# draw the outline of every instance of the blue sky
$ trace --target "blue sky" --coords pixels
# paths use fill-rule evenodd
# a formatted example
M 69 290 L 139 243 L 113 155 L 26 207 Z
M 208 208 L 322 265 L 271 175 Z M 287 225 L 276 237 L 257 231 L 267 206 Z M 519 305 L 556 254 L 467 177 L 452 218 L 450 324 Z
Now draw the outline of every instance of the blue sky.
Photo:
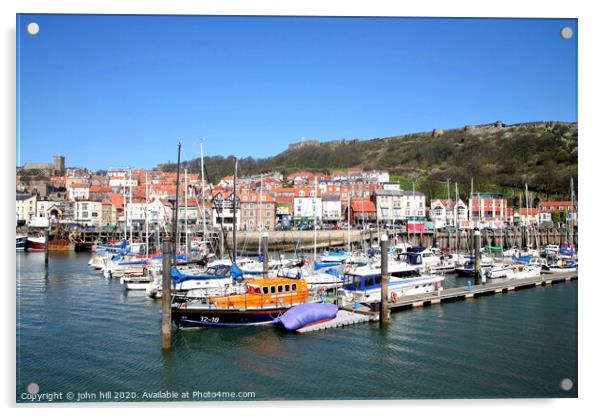
M 52 154 L 64 154 L 68 165 L 101 169 L 113 166 L 151 167 L 168 160 L 175 160 L 177 140 L 182 140 L 184 160 L 199 156 L 199 136 L 205 139 L 205 154 L 263 157 L 276 154 L 292 143 L 308 137 L 323 140 L 383 137 L 406 133 L 490 122 L 500 119 L 508 123 L 542 120 L 577 121 L 577 20 L 481 19 L 153 16 L 42 15 L 18 15 L 17 20 L 17 163 L 50 161 Z M 24 27 L 33 20 L 41 26 L 36 36 L 27 35 Z M 567 41 L 560 36 L 561 27 L 572 26 L 575 36 Z

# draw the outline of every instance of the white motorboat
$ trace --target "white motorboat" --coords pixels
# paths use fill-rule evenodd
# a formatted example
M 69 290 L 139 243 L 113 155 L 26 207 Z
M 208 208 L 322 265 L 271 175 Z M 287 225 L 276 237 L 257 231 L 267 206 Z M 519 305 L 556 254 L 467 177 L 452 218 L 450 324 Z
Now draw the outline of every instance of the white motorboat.
M 320 262 L 327 263 L 342 263 L 346 261 L 352 257 L 351 253 L 348 253 L 342 250 L 337 251 L 326 251 L 322 254 L 320 258 Z
M 148 274 L 140 276 L 134 277 L 136 276 L 126 277 L 122 278 L 122 282 L 126 287 L 127 290 L 146 290 L 150 284 L 152 280 L 152 276 Z
M 578 263 L 577 259 L 568 259 L 560 257 L 549 257 L 544 260 L 543 265 L 543 269 L 549 272 L 554 273 L 561 273 L 576 272 L 578 269 Z
M 341 287 L 343 282 L 341 278 L 329 273 L 316 271 L 312 272 L 304 267 L 294 267 L 290 268 L 283 268 L 278 272 L 276 277 L 280 277 L 296 279 L 302 279 L 306 281 L 308 289 L 311 291 L 316 291 L 322 289 L 332 289 Z
M 389 264 L 388 276 L 389 274 L 388 286 L 389 300 L 394 301 L 403 296 L 427 293 L 438 290 L 441 286 L 445 278 L 442 274 L 422 274 L 414 268 L 404 263 Z M 354 302 L 380 302 L 381 298 L 381 273 L 380 268 L 371 268 L 366 266 L 357 268 L 352 272 L 345 274 L 343 288 L 339 290 L 339 294 L 345 301 Z
M 486 277 L 490 279 L 496 279 L 500 278 L 511 279 L 519 279 L 537 277 L 541 275 L 541 266 L 533 264 L 511 264 L 497 263 L 484 272 Z

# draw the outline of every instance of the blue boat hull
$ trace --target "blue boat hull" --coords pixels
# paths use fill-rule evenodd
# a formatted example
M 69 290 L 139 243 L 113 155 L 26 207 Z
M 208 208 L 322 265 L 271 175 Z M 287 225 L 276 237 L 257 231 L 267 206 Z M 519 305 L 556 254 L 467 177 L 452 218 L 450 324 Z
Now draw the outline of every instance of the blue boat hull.
M 16 249 L 17 251 L 21 251 L 25 250 L 27 241 L 27 240 L 26 236 L 25 238 L 20 238 L 16 239 Z

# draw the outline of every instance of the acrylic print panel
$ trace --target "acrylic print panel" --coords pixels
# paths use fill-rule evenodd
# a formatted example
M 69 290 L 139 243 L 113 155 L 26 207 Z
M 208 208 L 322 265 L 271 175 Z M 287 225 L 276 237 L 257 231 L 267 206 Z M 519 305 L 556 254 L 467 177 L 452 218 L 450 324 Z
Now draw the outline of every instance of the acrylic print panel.
M 16 401 L 22 403 L 73 402 L 577 397 L 577 81 L 577 21 L 573 19 L 499 19 L 71 15 L 17 15 L 17 177 L 16 204 L 17 350 Z

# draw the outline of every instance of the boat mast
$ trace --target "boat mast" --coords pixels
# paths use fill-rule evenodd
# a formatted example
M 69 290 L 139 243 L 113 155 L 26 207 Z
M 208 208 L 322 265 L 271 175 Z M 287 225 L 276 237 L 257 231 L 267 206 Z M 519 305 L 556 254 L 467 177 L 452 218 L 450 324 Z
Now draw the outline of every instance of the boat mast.
M 203 231 L 203 238 L 206 246 L 206 224 L 205 201 L 205 187 L 204 164 L 203 141 L 201 138 L 200 148 L 201 156 L 201 184 L 202 200 L 201 198 L 202 204 L 202 211 Z
M 132 171 L 130 167 L 129 174 L 129 202 L 130 210 L 132 210 L 133 212 L 132 199 Z M 133 240 L 133 219 L 131 214 L 130 216 L 128 216 L 130 231 L 130 245 L 132 245 L 134 241 Z
M 473 201 L 473 179 L 471 176 L 470 191 L 469 210 L 469 223 L 474 226 L 474 224 L 472 224 L 472 219 Z
M 122 187 L 123 207 L 124 227 L 124 238 L 127 244 L 128 237 L 127 228 L 127 217 L 128 219 L 127 213 L 127 209 L 128 207 L 126 197 L 125 187 L 125 183 L 123 181 L 122 183 Z
M 530 237 L 529 233 L 530 223 L 530 219 L 529 215 L 530 215 L 529 205 L 528 186 L 526 182 L 525 184 L 525 194 L 526 214 L 526 225 L 527 223 L 526 231 L 527 249 L 529 249 L 530 245 Z
M 173 264 L 176 264 L 177 252 L 178 230 L 178 221 L 179 199 L 180 171 L 181 149 L 182 145 L 181 140 L 178 144 L 177 172 L 176 179 L 175 208 L 173 214 L 172 236 L 173 252 Z
M 347 217 L 348 221 L 347 232 L 347 251 L 351 253 L 351 196 L 350 191 L 351 189 L 349 181 L 347 184 L 347 191 L 348 213 Z
M 185 190 L 184 195 L 185 209 L 184 213 L 185 219 L 185 229 L 184 227 L 185 235 L 185 257 L 188 262 L 188 185 L 187 168 L 185 168 L 185 174 L 184 172 L 185 182 Z
M 451 209 L 451 203 L 450 198 L 451 200 L 450 191 L 450 180 L 448 177 L 446 181 L 447 183 L 447 205 L 446 209 L 447 209 L 446 221 L 446 225 L 451 225 L 450 222 L 449 213 Z
M 574 233 L 574 218 L 573 220 L 574 212 L 574 198 L 575 200 L 574 185 L 573 179 L 571 176 L 570 185 L 570 190 L 571 202 L 569 214 L 570 226 L 570 238 L 569 245 L 571 246 L 573 245 Z
M 257 224 L 258 231 L 261 231 L 263 229 L 262 224 L 263 226 L 262 206 L 263 208 L 263 174 L 260 174 L 260 183 L 259 204 L 259 220 Z M 261 244 L 262 234 L 261 232 L 259 233 L 258 254 L 261 254 L 262 247 Z
M 412 201 L 411 208 L 412 206 L 411 215 L 414 216 L 413 214 L 415 214 L 415 206 L 414 208 L 415 200 L 415 181 L 413 181 L 412 184 Z M 415 225 L 412 229 L 412 233 L 413 237 L 412 238 L 413 244 L 415 247 L 415 238 L 416 234 Z
M 317 188 L 318 190 L 317 183 L 317 173 L 314 177 L 314 196 L 313 200 L 314 216 L 314 236 L 313 234 L 314 240 L 314 254 L 313 252 L 314 258 L 314 263 L 316 262 L 317 258 Z
M 236 214 L 236 184 L 237 180 L 238 162 L 237 158 L 235 156 L 234 161 L 235 167 L 234 165 L 233 188 L 233 195 L 232 193 L 233 201 L 233 252 L 232 263 L 236 263 L 237 250 L 236 233 L 236 225 L 237 221 Z
M 147 258 L 149 254 L 149 227 L 148 200 L 148 173 L 149 172 L 145 171 L 145 254 Z
M 459 228 L 458 207 L 459 198 L 458 191 L 458 185 L 456 181 L 455 184 L 455 197 L 454 218 L 454 225 L 456 229 L 456 253 L 459 253 Z

